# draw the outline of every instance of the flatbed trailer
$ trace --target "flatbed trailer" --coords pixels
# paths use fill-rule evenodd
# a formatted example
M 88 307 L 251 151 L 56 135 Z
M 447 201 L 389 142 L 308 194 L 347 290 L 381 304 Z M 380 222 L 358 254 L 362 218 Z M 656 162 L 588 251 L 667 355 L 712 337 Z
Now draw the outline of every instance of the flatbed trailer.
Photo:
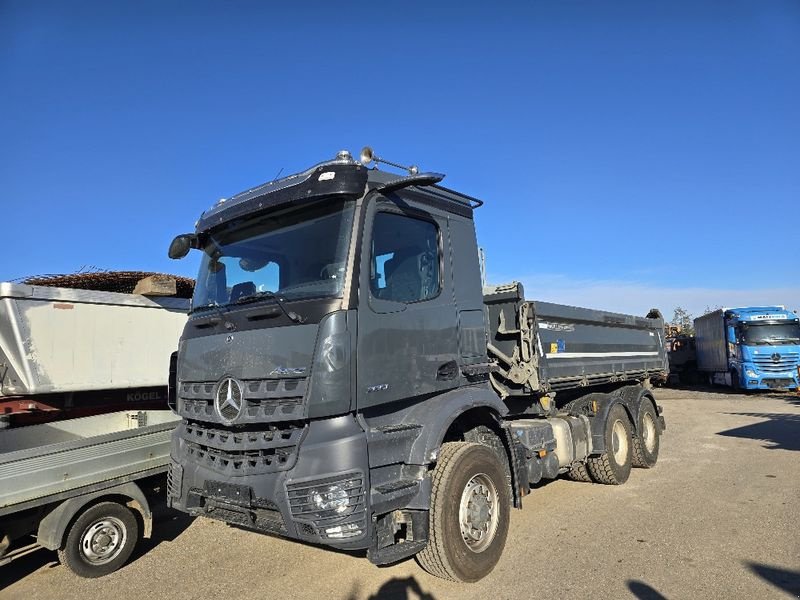
M 0 566 L 40 548 L 57 550 L 61 561 L 77 574 L 86 577 L 97 577 L 114 571 L 127 561 L 140 537 L 150 537 L 152 528 L 150 501 L 154 494 L 164 494 L 169 453 L 170 436 L 179 418 L 169 410 L 147 410 L 143 411 L 125 411 L 4 430 L 0 435 Z

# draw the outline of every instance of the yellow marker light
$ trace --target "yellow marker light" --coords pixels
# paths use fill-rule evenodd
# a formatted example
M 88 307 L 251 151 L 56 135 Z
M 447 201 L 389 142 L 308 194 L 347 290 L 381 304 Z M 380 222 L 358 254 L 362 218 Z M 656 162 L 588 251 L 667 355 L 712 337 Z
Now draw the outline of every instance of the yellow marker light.
M 544 458 L 546 456 L 547 452 L 547 451 L 543 449 L 538 451 L 538 455 L 540 458 Z

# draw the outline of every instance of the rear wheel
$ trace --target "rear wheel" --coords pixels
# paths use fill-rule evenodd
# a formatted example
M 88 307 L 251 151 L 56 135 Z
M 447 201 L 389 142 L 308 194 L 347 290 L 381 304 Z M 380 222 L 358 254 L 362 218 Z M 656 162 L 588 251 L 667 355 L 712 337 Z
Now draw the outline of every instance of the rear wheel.
M 454 581 L 476 582 L 494 569 L 503 551 L 508 531 L 510 506 L 510 490 L 506 480 L 506 471 L 497 453 L 489 447 L 480 444 L 456 442 L 444 444 L 441 448 L 437 464 L 432 475 L 432 484 L 429 537 L 428 546 L 417 555 L 417 560 L 424 569 L 433 575 Z
M 73 523 L 68 530 L 64 544 L 58 551 L 60 561 L 76 574 L 82 577 L 95 578 L 108 574 L 118 569 L 128 560 L 139 538 L 139 528 L 136 518 L 128 508 L 115 502 L 101 502 L 85 510 Z
M 589 472 L 585 463 L 574 463 L 570 468 L 570 469 L 567 473 L 567 477 L 572 480 L 575 481 L 591 483 L 593 480 Z
M 631 424 L 626 411 L 620 404 L 616 404 L 611 408 L 606 421 L 604 434 L 606 450 L 602 455 L 588 459 L 587 464 L 590 474 L 596 482 L 609 485 L 619 485 L 625 483 L 629 477 L 632 464 L 633 446 L 631 436 Z
M 647 398 L 643 398 L 639 411 L 638 424 L 638 432 L 633 439 L 633 466 L 643 468 L 651 468 L 656 464 L 658 457 L 660 445 L 660 438 L 661 430 L 656 411 L 651 401 Z

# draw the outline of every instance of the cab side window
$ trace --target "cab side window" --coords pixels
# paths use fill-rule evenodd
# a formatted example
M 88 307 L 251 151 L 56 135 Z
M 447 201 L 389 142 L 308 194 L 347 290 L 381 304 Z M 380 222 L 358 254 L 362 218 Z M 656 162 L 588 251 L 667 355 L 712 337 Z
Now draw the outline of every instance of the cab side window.
M 371 290 L 374 297 L 398 302 L 411 303 L 431 299 L 440 293 L 440 258 L 439 233 L 436 225 L 429 221 L 386 212 L 378 212 L 374 218 L 371 263 Z

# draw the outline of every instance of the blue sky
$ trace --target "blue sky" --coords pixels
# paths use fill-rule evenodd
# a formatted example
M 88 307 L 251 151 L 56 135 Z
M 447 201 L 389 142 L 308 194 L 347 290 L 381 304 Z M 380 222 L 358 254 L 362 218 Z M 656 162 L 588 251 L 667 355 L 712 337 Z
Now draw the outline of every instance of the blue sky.
M 677 304 L 699 314 L 705 306 L 779 302 L 800 309 L 800 3 L 793 0 L 762 2 L 677 2 L 376 3 L 28 2 L 0 0 L 0 187 L 5 255 L 0 264 L 0 281 L 44 273 L 73 272 L 85 266 L 194 274 L 197 259 L 174 263 L 165 257 L 172 235 L 192 229 L 196 217 L 216 199 L 330 157 L 339 149 L 372 145 L 380 156 L 448 174 L 444 184 L 487 200 L 475 216 L 491 282 L 522 279 L 531 298 L 639 313 L 657 305 L 669 316 Z

